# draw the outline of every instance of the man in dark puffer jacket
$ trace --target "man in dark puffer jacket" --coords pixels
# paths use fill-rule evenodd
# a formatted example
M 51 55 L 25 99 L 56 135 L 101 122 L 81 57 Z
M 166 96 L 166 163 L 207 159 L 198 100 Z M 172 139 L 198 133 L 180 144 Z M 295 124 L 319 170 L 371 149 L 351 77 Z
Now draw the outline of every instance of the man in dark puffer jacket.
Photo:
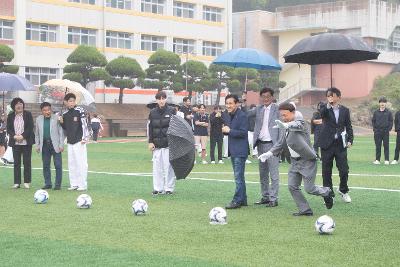
M 175 187 L 175 175 L 169 161 L 169 151 L 167 133 L 171 117 L 176 114 L 176 110 L 166 104 L 167 97 L 165 92 L 161 91 L 156 94 L 157 107 L 151 110 L 149 116 L 149 150 L 153 152 L 153 190 L 152 195 L 164 194 L 172 194 Z

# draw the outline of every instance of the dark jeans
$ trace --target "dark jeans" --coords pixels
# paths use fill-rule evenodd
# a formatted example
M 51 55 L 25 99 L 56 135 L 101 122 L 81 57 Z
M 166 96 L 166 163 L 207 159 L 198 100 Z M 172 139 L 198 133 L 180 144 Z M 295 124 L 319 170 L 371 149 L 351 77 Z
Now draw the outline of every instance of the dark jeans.
M 314 139 L 313 148 L 318 157 L 319 157 L 319 144 L 320 132 L 319 130 L 315 130 L 314 133 Z
M 32 170 L 31 165 L 32 145 L 15 145 L 13 146 L 14 168 L 14 184 L 21 184 L 21 156 L 22 156 L 24 168 L 24 183 L 30 183 L 31 181 L 31 174 Z
M 62 157 L 61 153 L 56 153 L 52 144 L 51 141 L 43 141 L 42 153 L 43 173 L 44 178 L 46 187 L 47 186 L 52 186 L 51 175 L 51 171 L 50 167 L 51 161 L 51 157 L 53 156 L 54 165 L 56 170 L 56 175 L 55 184 L 56 188 L 61 186 L 62 178 Z
M 222 153 L 223 137 L 218 137 L 210 136 L 210 155 L 211 161 L 215 161 L 215 147 L 217 143 L 218 155 L 218 160 L 222 160 Z
M 396 144 L 395 153 L 394 160 L 399 160 L 400 144 L 400 131 L 397 131 Z
M 236 188 L 234 196 L 232 201 L 236 203 L 243 204 L 247 204 L 246 186 L 245 181 L 245 177 L 244 177 L 246 157 L 235 157 L 231 156 L 231 160 L 235 178 Z
M 329 148 L 325 149 L 321 149 L 322 168 L 323 184 L 324 187 L 329 187 L 333 192 L 332 183 L 332 176 L 333 160 L 335 159 L 336 163 L 336 167 L 338 168 L 340 179 L 339 189 L 342 193 L 346 193 L 349 191 L 347 183 L 348 179 L 349 168 L 347 158 L 347 148 L 343 148 L 342 140 L 339 138 L 333 142 Z
M 376 160 L 380 161 L 381 155 L 381 151 L 382 143 L 383 141 L 384 153 L 385 161 L 389 161 L 389 132 L 387 131 L 377 131 L 375 132 L 374 133 L 374 138 L 376 149 Z
M 97 141 L 99 130 L 97 129 L 98 130 L 93 130 L 92 128 L 93 134 L 93 141 Z

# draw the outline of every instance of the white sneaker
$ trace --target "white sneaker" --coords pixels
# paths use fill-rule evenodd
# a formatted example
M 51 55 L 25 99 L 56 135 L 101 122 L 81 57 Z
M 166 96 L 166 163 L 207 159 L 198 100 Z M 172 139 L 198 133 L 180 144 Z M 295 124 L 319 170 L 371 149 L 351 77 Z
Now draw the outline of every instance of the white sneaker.
M 251 164 L 252 162 L 250 160 L 246 160 L 245 164 L 246 163 L 247 164 Z
M 212 161 L 209 163 L 214 164 L 215 164 L 215 161 Z
M 75 190 L 80 191 L 85 191 L 88 189 L 83 187 L 79 187 Z
M 389 161 L 385 161 L 384 163 L 385 165 L 389 165 L 390 164 Z
M 30 184 L 28 183 L 24 183 L 24 187 L 25 189 L 29 189 L 30 188 Z
M 67 189 L 69 191 L 77 190 L 78 188 L 78 186 L 72 186 Z
M 204 160 L 203 159 L 202 164 L 208 164 L 208 162 Z
M 398 164 L 398 161 L 396 160 L 394 160 L 390 163 L 393 165 Z
M 16 189 L 20 188 L 20 185 L 18 184 L 14 184 L 12 187 L 12 189 Z
M 372 162 L 373 164 L 378 165 L 380 164 L 380 161 L 376 160 Z
M 338 192 L 340 195 L 343 201 L 347 203 L 351 203 L 351 199 L 348 193 L 342 193 L 339 189 Z
M 224 163 L 221 159 L 220 161 L 219 159 L 218 164 L 224 164 Z

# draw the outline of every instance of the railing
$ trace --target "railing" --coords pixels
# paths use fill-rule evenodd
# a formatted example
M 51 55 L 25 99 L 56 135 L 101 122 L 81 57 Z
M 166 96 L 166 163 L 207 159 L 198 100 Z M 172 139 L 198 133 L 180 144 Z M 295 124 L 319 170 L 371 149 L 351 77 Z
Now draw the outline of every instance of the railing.
M 317 84 L 317 79 L 313 78 L 307 78 L 305 79 L 301 79 L 296 83 L 281 89 L 279 93 L 279 103 L 281 103 L 291 99 L 302 94 L 302 93 L 310 91 L 323 91 L 327 89 L 325 88 L 320 88 L 316 86 Z M 325 77 L 323 78 L 319 78 L 318 81 L 321 82 L 330 82 L 330 78 L 329 77 Z

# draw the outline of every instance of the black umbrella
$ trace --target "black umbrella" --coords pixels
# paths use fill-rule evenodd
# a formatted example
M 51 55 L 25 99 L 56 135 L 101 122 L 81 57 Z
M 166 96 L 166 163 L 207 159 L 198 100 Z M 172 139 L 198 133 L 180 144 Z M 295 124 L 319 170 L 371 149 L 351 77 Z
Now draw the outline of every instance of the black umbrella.
M 195 159 L 195 143 L 192 129 L 190 126 L 182 117 L 174 115 L 171 119 L 167 134 L 168 135 L 169 151 L 170 162 L 174 170 L 177 179 L 185 179 L 189 174 L 193 168 Z
M 368 60 L 377 59 L 380 52 L 376 49 L 371 47 L 360 38 L 353 36 L 336 33 L 325 33 L 305 38 L 301 40 L 297 43 L 284 55 L 285 63 L 295 63 L 312 65 L 325 64 L 331 64 L 331 87 L 332 85 L 332 64 L 348 64 Z

